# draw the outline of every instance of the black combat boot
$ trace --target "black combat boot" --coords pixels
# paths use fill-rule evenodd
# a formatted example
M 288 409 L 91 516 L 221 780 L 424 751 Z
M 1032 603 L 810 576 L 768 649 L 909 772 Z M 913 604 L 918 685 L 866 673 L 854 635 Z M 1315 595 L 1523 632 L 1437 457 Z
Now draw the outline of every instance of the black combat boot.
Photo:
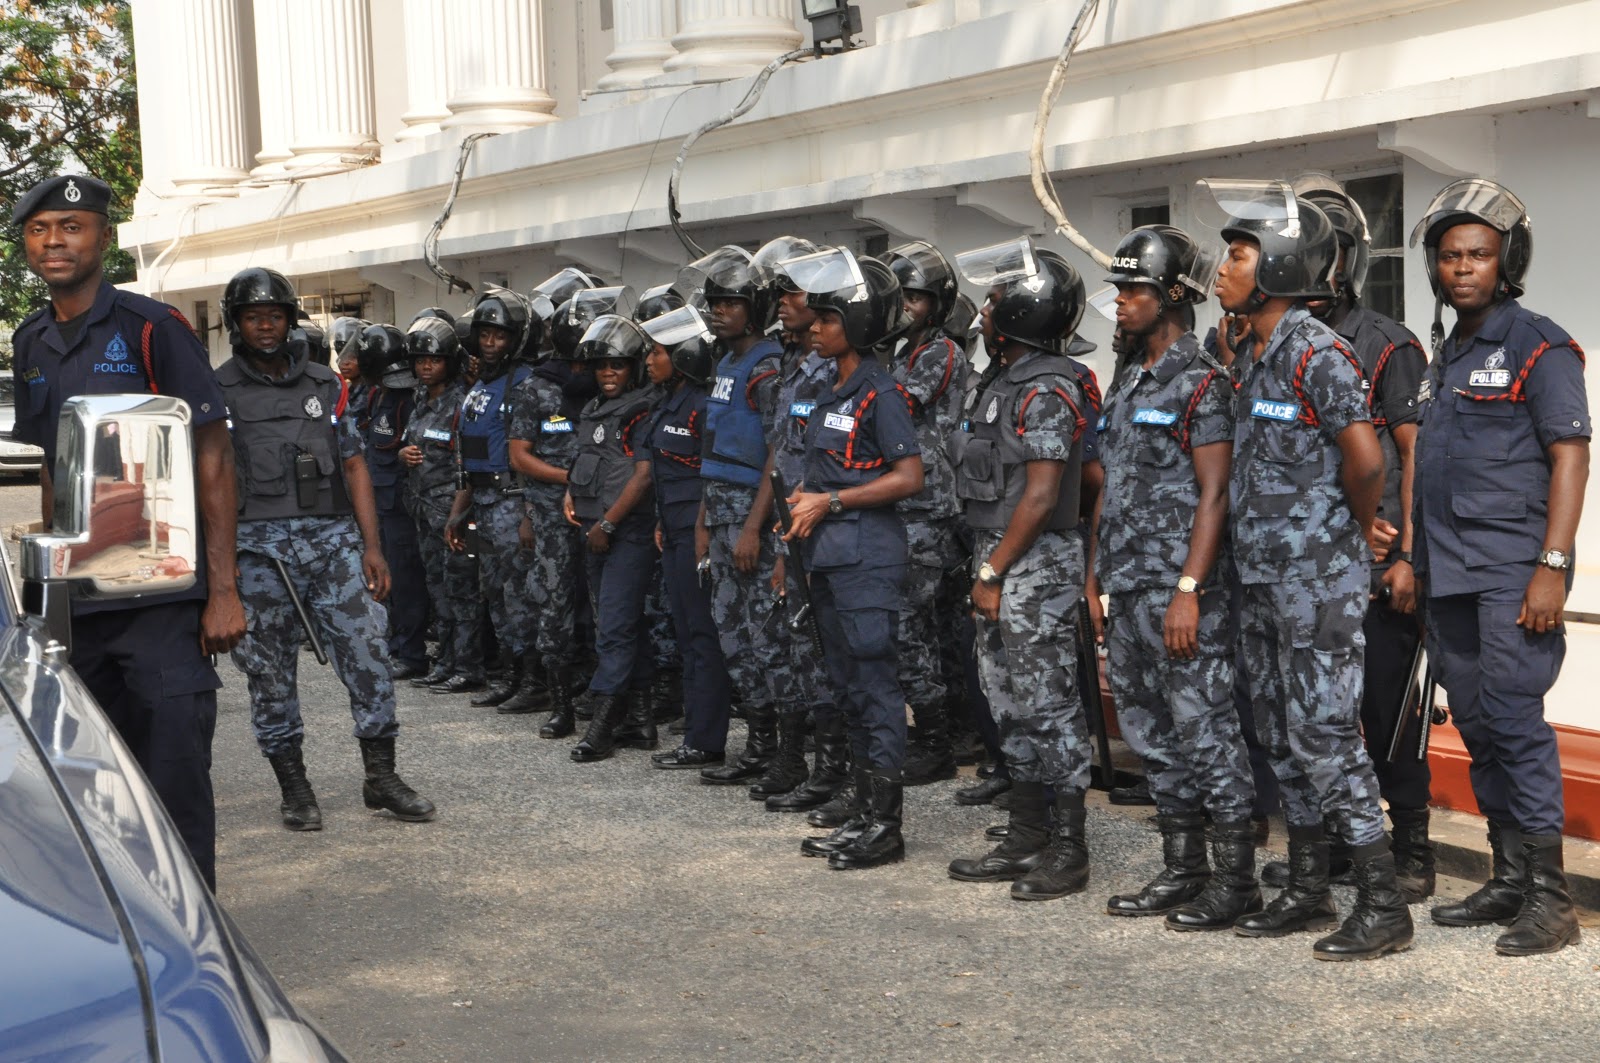
M 1009 813 L 1009 829 L 1004 839 L 988 853 L 976 859 L 954 859 L 948 866 L 949 877 L 961 881 L 983 882 L 990 881 L 1013 881 L 1037 869 L 1044 860 L 1050 840 L 1048 815 L 1043 784 L 1038 782 L 1015 782 L 1016 801 Z
M 1261 911 L 1241 917 L 1234 924 L 1235 933 L 1249 937 L 1278 937 L 1301 931 L 1325 929 L 1335 924 L 1339 918 L 1331 896 L 1329 877 L 1329 845 L 1323 825 L 1304 827 L 1292 825 L 1288 826 L 1289 878 L 1288 886 Z
M 830 868 L 834 870 L 868 869 L 903 860 L 905 856 L 905 845 L 902 833 L 903 801 L 903 783 L 898 772 L 891 774 L 874 772 L 865 780 L 869 788 L 867 801 L 868 821 L 860 833 L 830 854 L 828 858 Z
M 1011 899 L 1027 901 L 1040 901 L 1056 899 L 1082 891 L 1089 881 L 1089 866 L 1085 830 L 1084 794 L 1064 792 L 1058 789 L 1055 804 L 1056 815 L 1049 843 L 1039 866 L 1012 884 Z M 1012 793 L 1016 794 L 1015 783 Z
M 853 767 L 854 761 L 846 740 L 845 751 L 845 781 L 830 799 L 809 812 L 806 817 L 808 824 L 821 828 L 837 828 L 865 812 L 865 796 L 858 785 L 858 775 Z
M 1392 843 L 1391 847 L 1396 859 L 1396 880 L 1409 905 L 1433 895 L 1436 885 L 1436 877 L 1434 849 L 1429 837 L 1430 812 L 1425 808 L 1420 810 L 1390 809 L 1390 816 L 1393 826 Z
M 1523 835 L 1522 852 L 1527 875 L 1521 909 L 1508 930 L 1497 939 L 1494 950 L 1501 955 L 1522 956 L 1552 953 L 1581 941 L 1581 933 L 1570 895 L 1564 869 L 1561 835 L 1541 836 Z
M 1212 931 L 1230 929 L 1240 917 L 1262 911 L 1262 897 L 1254 872 L 1255 849 L 1253 824 L 1247 821 L 1213 823 L 1210 833 L 1212 868 L 1210 880 L 1192 901 L 1168 911 L 1165 922 L 1166 928 L 1177 931 Z
M 433 663 L 429 671 L 424 675 L 412 678 L 410 682 L 412 686 L 421 687 L 432 687 L 444 682 L 455 674 L 453 666 L 442 658 Z
M 1323 831 L 1329 847 L 1329 881 L 1341 885 L 1353 884 L 1352 867 L 1349 847 L 1338 834 L 1337 825 L 1332 819 L 1324 818 Z M 1270 861 L 1262 867 L 1260 879 L 1262 885 L 1274 888 L 1286 888 L 1290 883 L 1290 869 L 1287 861 Z
M 935 705 L 918 706 L 913 709 L 915 732 L 909 744 L 903 770 L 904 785 L 919 786 L 957 777 L 958 771 L 945 704 L 941 702 Z
M 498 706 L 515 695 L 522 681 L 523 661 L 516 660 L 503 670 L 502 676 L 478 696 L 471 699 L 470 704 L 475 707 Z
M 619 747 L 653 751 L 659 745 L 653 687 L 632 690 L 630 708 L 624 722 L 613 731 L 613 743 Z
M 529 714 L 548 709 L 552 702 L 547 686 L 546 672 L 536 654 L 531 651 L 522 659 L 518 686 L 512 696 L 497 707 L 497 712 L 501 714 Z
M 615 749 L 615 731 L 629 711 L 630 699 L 627 691 L 613 695 L 603 696 L 598 699 L 596 710 L 589 723 L 584 736 L 570 751 L 571 760 L 581 763 L 600 761 L 611 757 Z
M 840 791 L 840 795 L 860 795 L 861 799 L 856 800 L 845 812 L 844 818 L 832 825 L 835 829 L 828 835 L 820 837 L 813 836 L 802 839 L 801 850 L 803 857 L 828 857 L 854 840 L 868 825 L 870 818 L 864 799 L 870 787 L 869 773 L 864 769 L 857 767 L 852 771 L 852 780 Z M 815 822 L 816 811 L 807 816 L 813 826 L 830 826 Z
M 745 747 L 737 757 L 725 761 L 722 765 L 701 770 L 700 777 L 702 782 L 709 785 L 733 785 L 760 775 L 775 754 L 777 745 L 777 717 L 774 711 L 750 709 L 747 715 L 747 734 Z
M 1387 838 L 1370 844 L 1350 848 L 1357 892 L 1355 906 L 1338 931 L 1314 943 L 1313 952 L 1316 959 L 1337 961 L 1378 958 L 1388 953 L 1404 951 L 1412 946 L 1414 930 L 1407 904 L 1396 883 L 1395 858 Z
M 651 685 L 653 699 L 655 719 L 658 724 L 667 723 L 684 715 L 683 674 L 678 670 L 658 669 Z
M 995 799 L 1011 790 L 1012 784 L 1008 766 L 1002 754 L 998 754 L 990 768 L 987 777 L 981 769 L 978 780 L 973 786 L 959 789 L 954 794 L 955 803 L 964 806 L 979 806 L 993 803 Z
M 416 793 L 396 773 L 395 738 L 359 739 L 366 777 L 363 788 L 363 798 L 367 809 L 386 809 L 399 819 L 411 822 L 425 822 L 433 819 L 436 811 L 434 804 Z
M 1129 916 L 1146 916 L 1162 914 L 1187 903 L 1199 896 L 1211 877 L 1207 859 L 1204 814 L 1200 812 L 1181 812 L 1157 817 L 1162 836 L 1164 869 L 1136 895 L 1113 895 L 1107 902 L 1107 914 Z
M 787 794 L 803 784 L 808 779 L 808 768 L 803 751 L 806 731 L 806 714 L 803 710 L 782 712 L 778 718 L 777 749 L 765 769 L 747 791 L 752 800 L 764 800 L 771 796 Z
M 569 736 L 575 732 L 575 715 L 572 697 L 563 669 L 551 666 L 546 672 L 546 687 L 550 696 L 551 715 L 539 730 L 539 737 L 546 739 L 557 739 Z
M 833 798 L 847 783 L 849 776 L 849 756 L 844 721 L 837 713 L 833 713 L 816 729 L 814 767 L 809 777 L 801 784 L 788 792 L 767 797 L 765 803 L 766 810 L 776 812 L 803 812 L 818 808 Z
M 474 678 L 462 673 L 456 673 L 429 688 L 434 694 L 449 695 L 485 690 L 487 684 L 483 678 Z
M 268 758 L 278 780 L 282 796 L 280 811 L 284 826 L 293 831 L 313 831 L 322 829 L 322 816 L 314 793 L 306 775 L 300 746 L 296 743 L 285 753 Z
M 1513 826 L 1492 822 L 1487 826 L 1492 862 L 1491 878 L 1475 892 L 1456 904 L 1438 905 L 1431 910 L 1431 918 L 1438 925 L 1468 927 L 1492 924 L 1510 925 L 1519 913 L 1524 900 L 1528 871 L 1520 833 Z

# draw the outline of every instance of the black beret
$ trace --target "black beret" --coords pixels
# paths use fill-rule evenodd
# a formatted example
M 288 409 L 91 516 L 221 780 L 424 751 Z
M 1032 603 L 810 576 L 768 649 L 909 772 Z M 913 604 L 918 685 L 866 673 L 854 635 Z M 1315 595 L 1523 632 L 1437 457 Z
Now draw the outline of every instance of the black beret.
M 62 175 L 39 182 L 17 201 L 11 216 L 11 224 L 20 224 L 36 212 L 47 210 L 80 210 L 107 215 L 111 196 L 110 186 L 89 175 Z

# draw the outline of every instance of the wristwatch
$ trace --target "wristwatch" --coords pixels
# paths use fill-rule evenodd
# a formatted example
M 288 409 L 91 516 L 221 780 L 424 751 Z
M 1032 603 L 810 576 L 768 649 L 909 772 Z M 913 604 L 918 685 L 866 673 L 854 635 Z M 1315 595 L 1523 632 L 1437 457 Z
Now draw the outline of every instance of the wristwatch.
M 830 515 L 837 515 L 842 513 L 845 507 L 837 490 L 829 493 L 828 511 Z
M 1572 559 L 1570 554 L 1559 550 L 1550 549 L 1539 553 L 1537 560 L 1540 565 L 1558 571 L 1566 571 L 1572 567 Z
M 1191 594 L 1196 593 L 1199 587 L 1198 581 L 1193 577 L 1186 575 L 1182 575 L 1177 583 L 1177 589 L 1180 593 Z
M 1404 562 L 1408 564 L 1413 564 L 1413 555 L 1411 551 L 1397 550 L 1390 553 L 1390 558 L 1395 562 Z
M 978 581 L 987 585 L 997 585 L 1003 582 L 1003 575 L 995 570 L 991 564 L 986 561 L 980 565 L 978 572 Z
M 599 528 L 608 535 L 614 534 L 617 526 L 607 519 L 603 518 L 598 523 Z

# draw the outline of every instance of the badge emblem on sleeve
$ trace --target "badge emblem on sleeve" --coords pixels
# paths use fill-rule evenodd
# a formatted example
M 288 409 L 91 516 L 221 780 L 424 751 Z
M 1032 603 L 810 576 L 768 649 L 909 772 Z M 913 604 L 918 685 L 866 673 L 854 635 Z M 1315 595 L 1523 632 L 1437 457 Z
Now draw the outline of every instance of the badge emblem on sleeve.
M 325 412 L 319 396 L 311 395 L 304 399 L 303 408 L 308 418 L 318 418 Z

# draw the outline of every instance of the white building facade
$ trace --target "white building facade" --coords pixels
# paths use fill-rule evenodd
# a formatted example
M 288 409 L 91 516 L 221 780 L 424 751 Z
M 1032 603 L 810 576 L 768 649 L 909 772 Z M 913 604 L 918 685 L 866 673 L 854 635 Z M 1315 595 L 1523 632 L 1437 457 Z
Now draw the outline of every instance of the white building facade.
M 424 265 L 421 248 L 447 197 L 464 137 L 480 132 L 439 247 L 445 266 L 474 285 L 500 282 L 522 290 L 571 263 L 640 289 L 671 279 L 687 255 L 668 227 L 665 190 L 674 156 L 686 135 L 740 100 L 754 71 L 811 39 L 796 0 L 134 0 L 146 184 L 119 239 L 140 261 L 139 288 L 175 304 L 207 333 L 214 359 L 227 354 L 216 311 L 222 286 L 237 269 L 264 264 L 291 276 L 312 313 L 405 321 L 420 307 L 463 305 Z M 1600 172 L 1600 0 L 1102 0 L 1048 126 L 1045 157 L 1070 218 L 1102 250 L 1130 226 L 1155 220 L 1190 227 L 1192 183 L 1201 176 L 1284 177 L 1317 168 L 1347 179 L 1373 224 L 1377 254 L 1368 299 L 1426 338 L 1434 307 L 1420 259 L 1404 242 L 1434 191 L 1459 175 L 1493 176 L 1522 196 L 1534 221 L 1535 251 L 1526 304 L 1560 321 L 1587 349 L 1600 351 L 1600 312 L 1589 258 L 1600 242 L 1594 175 Z M 924 237 L 950 252 L 1030 232 L 1063 251 L 1096 287 L 1099 270 L 1053 230 L 1029 187 L 1028 148 L 1044 83 L 1080 6 L 1078 0 L 864 0 L 861 48 L 780 68 L 752 112 L 697 144 L 682 178 L 682 218 L 700 245 L 755 244 L 787 231 L 868 252 Z M 1600 482 L 1579 540 L 1569 659 L 1549 712 L 1562 729 L 1571 786 L 1600 784 L 1600 703 L 1586 695 L 1600 678 Z M 1083 332 L 1106 348 L 1110 325 L 1090 316 Z M 1575 830 L 1600 834 L 1599 799 Z

